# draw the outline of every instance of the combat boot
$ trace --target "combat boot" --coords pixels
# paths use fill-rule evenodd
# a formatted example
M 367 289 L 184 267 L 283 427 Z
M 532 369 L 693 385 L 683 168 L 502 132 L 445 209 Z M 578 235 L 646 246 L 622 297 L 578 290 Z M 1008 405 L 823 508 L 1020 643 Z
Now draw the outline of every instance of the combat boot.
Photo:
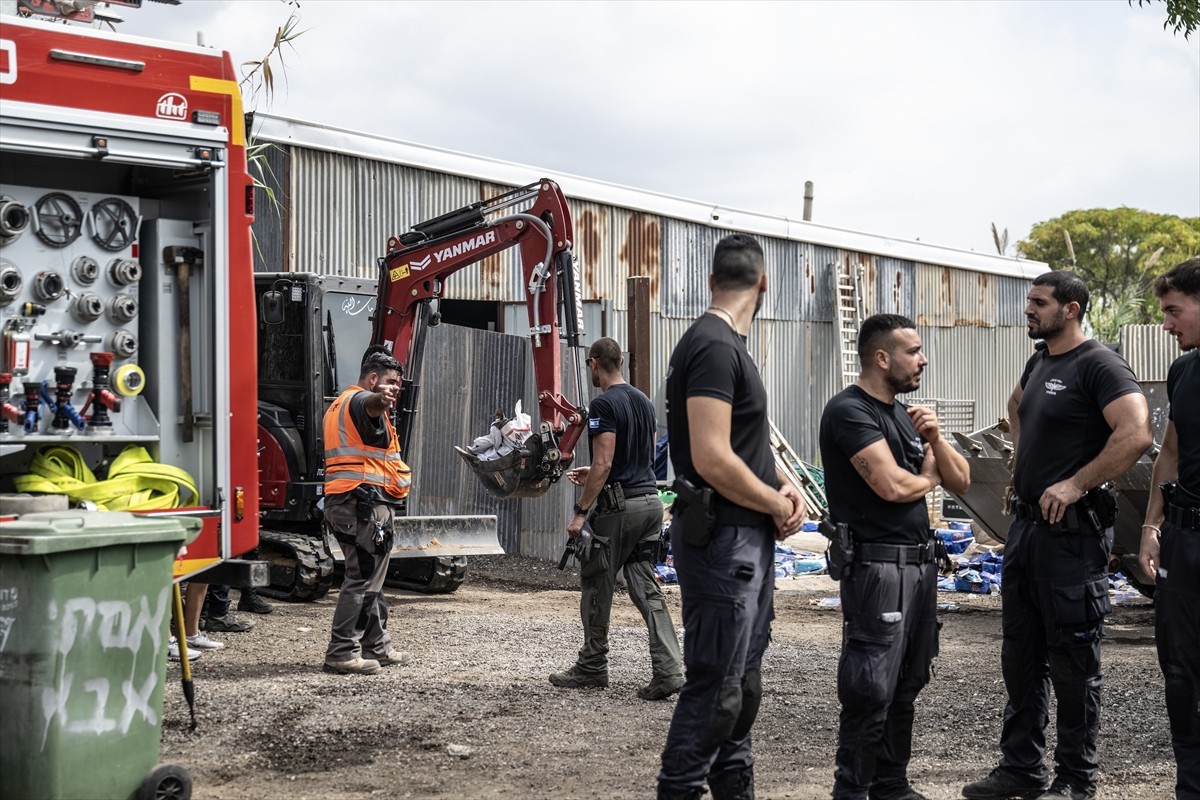
M 666 787 L 660 782 L 657 789 L 656 800 L 701 800 L 706 790 L 702 788 L 695 788 L 681 789 Z
M 552 673 L 549 677 L 549 683 L 562 688 L 607 688 L 609 684 L 608 673 L 597 673 L 583 672 L 576 664 L 566 671 L 557 673 Z
M 962 787 L 962 795 L 969 800 L 1010 800 L 1015 797 L 1024 800 L 1034 800 L 1047 790 L 1045 781 L 1016 774 L 1002 767 L 995 767 L 985 778 Z
M 753 765 L 742 769 L 736 769 L 728 770 L 709 776 L 708 781 L 714 800 L 755 800 Z

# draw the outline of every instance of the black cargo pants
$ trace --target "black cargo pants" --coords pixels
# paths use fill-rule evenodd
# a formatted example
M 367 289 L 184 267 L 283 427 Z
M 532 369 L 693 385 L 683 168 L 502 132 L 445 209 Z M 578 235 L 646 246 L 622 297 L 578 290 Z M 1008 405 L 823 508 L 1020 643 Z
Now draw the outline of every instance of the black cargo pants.
M 1054 689 L 1057 705 L 1056 777 L 1082 792 L 1094 788 L 1098 772 L 1097 742 L 1100 718 L 1102 680 L 1100 654 L 1104 617 L 1110 612 L 1107 565 L 1114 535 L 1111 527 L 1098 533 L 1082 520 L 1079 531 L 1054 533 L 1047 524 L 1017 518 L 1011 524 L 1005 548 L 1002 581 L 1002 670 L 1008 697 L 1003 716 L 1000 767 L 1031 780 L 1045 781 L 1048 776 L 1044 761 L 1050 685 Z
M 1162 528 L 1159 568 L 1154 596 L 1156 609 L 1156 635 L 1159 663 L 1165 679 L 1166 702 L 1177 769 L 1176 800 L 1200 800 L 1200 531 L 1185 529 L 1168 522 Z
M 854 563 L 849 575 L 841 579 L 841 605 L 844 619 L 842 650 L 839 660 L 837 685 L 841 708 L 833 797 L 879 800 L 908 796 L 907 766 L 910 760 L 915 698 L 930 679 L 932 659 L 938 654 L 938 622 L 936 616 L 937 568 L 935 564 L 869 563 Z
M 662 756 L 662 768 L 658 779 L 661 788 L 680 794 L 703 787 L 708 779 L 727 772 L 744 770 L 753 764 L 750 729 L 756 715 L 761 694 L 761 661 L 770 638 L 770 624 L 774 617 L 774 527 L 765 526 L 718 526 L 705 548 L 685 543 L 681 516 L 674 518 L 671 528 L 672 551 L 680 583 L 684 640 L 685 683 L 679 695 Z

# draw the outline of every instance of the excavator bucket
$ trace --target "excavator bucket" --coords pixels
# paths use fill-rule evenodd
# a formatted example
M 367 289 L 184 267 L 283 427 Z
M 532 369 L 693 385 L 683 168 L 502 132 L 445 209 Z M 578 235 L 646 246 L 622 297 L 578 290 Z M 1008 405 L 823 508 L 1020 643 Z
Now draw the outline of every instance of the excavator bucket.
M 528 437 L 522 446 L 499 458 L 483 461 L 476 455 L 461 447 L 455 447 L 456 451 L 481 481 L 489 493 L 498 498 L 529 498 L 543 496 L 554 482 L 540 470 L 543 446 L 537 435 Z

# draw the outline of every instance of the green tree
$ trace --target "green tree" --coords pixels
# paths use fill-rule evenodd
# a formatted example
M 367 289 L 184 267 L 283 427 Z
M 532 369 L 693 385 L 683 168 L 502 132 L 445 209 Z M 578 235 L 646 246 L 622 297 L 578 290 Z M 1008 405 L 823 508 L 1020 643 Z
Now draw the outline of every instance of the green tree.
M 1020 257 L 1047 262 L 1053 269 L 1073 269 L 1087 282 L 1092 293 L 1092 307 L 1097 313 L 1115 315 L 1125 322 L 1156 322 L 1162 317 L 1151 290 L 1152 279 L 1183 260 L 1200 255 L 1200 218 L 1184 218 L 1124 207 L 1116 209 L 1076 210 L 1034 225 L 1028 237 L 1016 244 Z
M 1200 25 L 1200 4 L 1195 0 L 1165 0 L 1167 12 L 1167 20 L 1164 24 L 1164 29 L 1172 28 L 1176 36 L 1182 31 L 1186 40 Z M 1143 7 L 1151 4 L 1153 0 L 1137 0 L 1138 7 Z M 1128 0 L 1131 7 L 1135 0 Z

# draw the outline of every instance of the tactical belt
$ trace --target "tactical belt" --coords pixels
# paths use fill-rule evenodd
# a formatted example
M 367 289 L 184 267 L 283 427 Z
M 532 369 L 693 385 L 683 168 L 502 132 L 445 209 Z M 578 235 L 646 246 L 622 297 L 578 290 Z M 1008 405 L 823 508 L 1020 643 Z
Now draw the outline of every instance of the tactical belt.
M 1043 515 L 1038 504 L 1030 504 L 1018 499 L 1013 500 L 1013 512 L 1017 519 L 1033 522 L 1037 524 L 1051 524 Z M 1064 512 L 1061 522 L 1066 526 L 1072 528 L 1078 528 L 1078 511 L 1075 504 L 1071 504 Z
M 713 516 L 717 517 L 717 525 L 732 526 L 747 528 L 775 528 L 775 522 L 770 515 L 744 506 L 737 506 L 732 503 L 728 503 L 719 499 L 713 502 Z
M 624 510 L 624 500 L 647 496 L 656 492 L 652 489 L 639 491 L 632 494 L 625 490 L 619 482 L 604 485 L 595 502 L 596 513 L 604 514 Z
M 854 558 L 855 562 L 874 563 L 894 563 L 901 567 L 907 564 L 922 564 L 934 561 L 936 555 L 934 542 L 930 541 L 919 545 L 902 545 L 868 542 L 855 542 L 854 547 Z
M 1196 531 L 1200 531 L 1200 508 L 1180 506 L 1171 503 L 1166 509 L 1165 518 L 1172 524 L 1181 528 Z

